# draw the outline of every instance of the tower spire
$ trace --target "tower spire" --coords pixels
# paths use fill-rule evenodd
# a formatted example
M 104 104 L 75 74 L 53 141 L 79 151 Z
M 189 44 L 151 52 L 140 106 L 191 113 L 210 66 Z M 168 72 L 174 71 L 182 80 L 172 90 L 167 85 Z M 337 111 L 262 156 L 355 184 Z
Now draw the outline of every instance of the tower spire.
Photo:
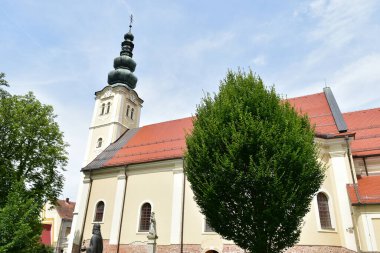
M 114 59 L 114 66 L 115 70 L 111 71 L 108 75 L 108 84 L 111 85 L 119 83 L 127 85 L 131 89 L 135 89 L 137 81 L 137 77 L 133 73 L 136 67 L 136 62 L 132 59 L 134 46 L 133 39 L 134 41 L 134 36 L 131 31 L 133 19 L 133 17 L 131 14 L 130 19 L 129 32 L 124 35 L 124 40 L 121 44 L 121 49 L 120 56 Z

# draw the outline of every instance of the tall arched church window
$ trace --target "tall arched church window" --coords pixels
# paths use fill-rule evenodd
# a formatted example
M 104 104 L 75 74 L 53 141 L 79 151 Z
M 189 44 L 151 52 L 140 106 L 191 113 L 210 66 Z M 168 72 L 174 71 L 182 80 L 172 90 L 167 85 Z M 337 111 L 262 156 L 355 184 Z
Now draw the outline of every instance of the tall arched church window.
M 131 111 L 131 118 L 133 121 L 134 113 L 134 108 L 132 108 Z
M 100 148 L 102 145 L 102 138 L 99 138 L 97 141 L 97 146 L 95 147 Z
M 140 213 L 140 219 L 139 228 L 139 232 L 145 232 L 149 231 L 150 223 L 151 209 L 151 205 L 148 203 L 144 203 L 141 208 Z
M 318 209 L 319 213 L 320 224 L 322 229 L 332 229 L 330 211 L 328 198 L 325 193 L 319 192 L 317 196 Z
M 105 104 L 103 103 L 101 107 L 101 111 L 100 115 L 103 115 L 105 111 Z
M 102 222 L 103 220 L 104 209 L 105 205 L 103 201 L 99 201 L 96 205 L 94 220 L 92 221 L 97 222 Z
M 107 104 L 107 109 L 106 114 L 108 114 L 110 110 L 111 103 L 109 101 Z
M 127 105 L 126 116 L 127 117 L 129 117 L 130 105 Z

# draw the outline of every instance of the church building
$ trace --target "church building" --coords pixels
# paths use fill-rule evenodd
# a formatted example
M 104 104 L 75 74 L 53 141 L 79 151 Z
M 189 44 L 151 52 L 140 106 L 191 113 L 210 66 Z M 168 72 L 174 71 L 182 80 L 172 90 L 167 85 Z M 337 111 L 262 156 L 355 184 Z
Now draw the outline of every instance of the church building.
M 232 242 L 224 239 L 209 227 L 193 198 L 192 190 L 184 172 L 184 152 L 186 148 L 185 137 L 192 129 L 193 117 L 184 118 L 143 126 L 139 125 L 143 101 L 135 90 L 137 79 L 134 73 L 137 64 L 133 59 L 134 37 L 130 30 L 124 37 L 120 55 L 114 59 L 114 69 L 108 75 L 108 83 L 102 90 L 95 92 L 95 104 L 89 134 L 85 162 L 86 166 L 82 169 L 83 179 L 79 185 L 77 203 L 75 207 L 69 245 L 69 252 L 79 253 L 83 243 L 88 246 L 94 224 L 100 224 L 104 248 L 103 252 L 143 253 L 154 252 L 158 253 L 181 252 L 208 253 L 233 253 L 244 252 Z M 287 99 L 300 113 L 306 113 L 315 128 L 315 140 L 320 146 L 320 159 L 327 167 L 325 181 L 314 197 L 309 213 L 305 216 L 299 243 L 286 252 L 380 252 L 380 108 L 345 113 L 341 112 L 331 89 L 326 87 L 319 93 Z M 152 239 L 151 218 L 153 211 L 155 215 L 154 237 Z

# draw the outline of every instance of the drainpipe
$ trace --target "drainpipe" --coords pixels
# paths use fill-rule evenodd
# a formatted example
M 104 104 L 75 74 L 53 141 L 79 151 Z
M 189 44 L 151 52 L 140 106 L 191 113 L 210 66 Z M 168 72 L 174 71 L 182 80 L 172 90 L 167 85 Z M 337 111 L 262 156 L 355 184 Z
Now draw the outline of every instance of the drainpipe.
M 364 166 L 365 168 L 366 176 L 368 176 L 368 171 L 366 161 L 366 157 L 361 158 L 363 159 Z
M 349 137 L 347 136 L 345 136 L 345 139 L 347 147 L 347 151 L 349 163 L 351 175 L 352 177 L 354 189 L 356 197 L 358 201 L 359 205 L 361 204 L 360 197 L 358 190 L 358 187 L 356 182 L 355 179 L 352 163 L 351 158 L 351 152 L 349 144 Z
M 89 201 L 91 195 L 92 185 L 92 180 L 93 182 L 92 175 L 92 168 L 90 171 L 90 182 L 89 193 L 87 199 L 86 205 L 85 214 L 82 227 L 81 235 L 79 243 L 80 244 L 79 246 L 78 253 L 80 253 L 80 251 L 82 244 L 83 237 L 85 225 L 88 211 Z
M 119 253 L 120 243 L 121 233 L 123 217 L 125 202 L 127 187 L 128 179 L 126 171 L 127 170 L 127 166 L 126 165 L 124 169 L 125 181 L 125 187 L 123 197 L 122 209 L 121 213 L 120 224 L 118 238 L 117 249 L 117 253 Z
M 184 159 L 183 161 L 183 191 L 182 202 L 182 206 L 181 229 L 180 249 L 180 253 L 183 253 L 183 246 L 184 228 L 184 218 L 185 200 L 185 185 L 186 181 L 185 166 Z

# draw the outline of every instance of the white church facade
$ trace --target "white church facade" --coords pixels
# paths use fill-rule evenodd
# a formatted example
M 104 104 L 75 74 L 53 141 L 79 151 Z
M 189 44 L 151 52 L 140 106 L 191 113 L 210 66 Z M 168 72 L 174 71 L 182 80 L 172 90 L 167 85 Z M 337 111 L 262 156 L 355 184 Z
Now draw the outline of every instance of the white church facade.
M 95 93 L 95 105 L 89 132 L 89 136 L 85 161 L 86 166 L 82 168 L 83 178 L 79 188 L 69 244 L 69 252 L 78 253 L 83 241 L 88 245 L 93 225 L 100 224 L 104 247 L 103 252 L 148 252 L 148 236 L 151 212 L 155 212 L 157 237 L 155 252 L 160 253 L 174 252 L 221 253 L 244 252 L 232 242 L 225 240 L 208 227 L 193 198 L 192 190 L 184 172 L 183 154 L 186 148 L 185 137 L 192 129 L 192 117 L 139 127 L 139 123 L 143 101 L 135 91 L 137 80 L 133 73 L 137 64 L 132 60 L 133 42 L 134 38 L 130 31 L 124 37 L 120 56 L 114 59 L 114 70 L 108 74 L 108 84 L 101 90 Z M 289 99 L 290 103 L 302 113 L 307 113 L 316 130 L 315 140 L 320 146 L 320 160 L 327 165 L 326 178 L 321 188 L 312 201 L 310 211 L 304 219 L 301 237 L 298 244 L 286 252 L 380 252 L 380 108 L 341 114 L 331 89 L 326 88 L 320 93 Z

